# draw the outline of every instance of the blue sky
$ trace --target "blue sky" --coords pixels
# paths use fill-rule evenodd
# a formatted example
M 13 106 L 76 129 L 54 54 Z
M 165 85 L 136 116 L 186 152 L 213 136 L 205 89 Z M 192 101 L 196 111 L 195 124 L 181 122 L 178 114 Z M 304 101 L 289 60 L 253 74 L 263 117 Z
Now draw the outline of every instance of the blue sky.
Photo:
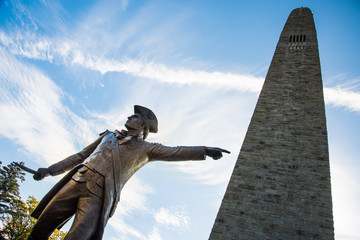
M 118 209 L 106 228 L 104 239 L 137 239 L 146 240 L 207 239 L 209 235 L 243 140 L 277 42 L 289 14 L 294 8 L 305 6 L 313 10 L 318 38 L 326 107 L 333 195 L 335 230 L 336 239 L 360 239 L 360 213 L 359 162 L 360 78 L 359 43 L 360 1 L 341 1 L 168 1 L 163 0 L 143 1 L 139 0 L 87 1 L 34 1 L 0 0 L 0 161 L 6 164 L 12 161 L 23 161 L 31 168 L 45 167 L 78 151 L 95 139 L 97 134 L 105 130 L 121 129 L 128 115 L 132 114 L 134 104 L 150 107 L 159 118 L 159 133 L 150 135 L 148 140 L 169 145 L 201 145 L 218 146 L 231 150 L 231 154 L 218 161 L 171 163 L 156 162 L 144 166 L 128 183 L 123 191 Z M 33 194 L 39 200 L 60 177 L 49 178 L 37 183 L 28 175 L 21 187 L 23 198 Z

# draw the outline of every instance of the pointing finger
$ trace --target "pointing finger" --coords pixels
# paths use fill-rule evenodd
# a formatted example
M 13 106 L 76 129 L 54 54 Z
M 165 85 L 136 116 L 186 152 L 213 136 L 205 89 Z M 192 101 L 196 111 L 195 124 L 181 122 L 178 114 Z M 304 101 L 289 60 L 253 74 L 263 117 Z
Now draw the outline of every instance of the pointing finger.
M 224 152 L 230 154 L 231 152 L 227 150 L 219 148 L 217 149 L 220 150 L 222 152 Z

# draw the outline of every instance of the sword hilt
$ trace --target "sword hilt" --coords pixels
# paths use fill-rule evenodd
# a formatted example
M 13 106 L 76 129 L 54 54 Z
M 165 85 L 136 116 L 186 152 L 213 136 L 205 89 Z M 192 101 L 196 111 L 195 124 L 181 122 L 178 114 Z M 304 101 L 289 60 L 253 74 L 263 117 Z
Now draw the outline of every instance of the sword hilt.
M 24 163 L 20 162 L 22 163 L 14 162 L 14 164 L 23 170 L 27 172 L 32 174 L 36 174 L 38 172 L 34 170 L 25 166 Z

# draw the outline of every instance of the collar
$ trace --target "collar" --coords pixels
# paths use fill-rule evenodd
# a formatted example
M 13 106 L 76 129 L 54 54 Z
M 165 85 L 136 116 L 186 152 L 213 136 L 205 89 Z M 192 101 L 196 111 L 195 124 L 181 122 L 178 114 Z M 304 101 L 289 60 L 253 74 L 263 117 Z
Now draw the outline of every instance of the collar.
M 132 139 L 136 139 L 138 141 L 143 141 L 143 135 L 140 134 L 138 137 L 128 135 L 127 136 L 128 132 L 124 130 L 119 131 L 117 130 L 114 131 L 114 135 L 118 140 L 119 144 L 124 144 L 132 140 Z

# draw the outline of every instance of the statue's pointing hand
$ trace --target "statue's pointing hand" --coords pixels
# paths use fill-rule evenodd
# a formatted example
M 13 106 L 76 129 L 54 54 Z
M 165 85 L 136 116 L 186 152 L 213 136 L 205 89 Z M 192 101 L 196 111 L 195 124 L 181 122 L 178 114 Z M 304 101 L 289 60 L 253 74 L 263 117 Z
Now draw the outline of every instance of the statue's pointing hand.
M 41 180 L 46 177 L 50 175 L 50 172 L 48 168 L 39 168 L 35 174 L 33 176 L 34 179 L 38 181 Z
M 215 160 L 217 160 L 221 158 L 222 156 L 223 158 L 223 152 L 229 154 L 230 154 L 230 151 L 224 149 L 213 147 L 205 147 L 205 155 L 211 157 Z

